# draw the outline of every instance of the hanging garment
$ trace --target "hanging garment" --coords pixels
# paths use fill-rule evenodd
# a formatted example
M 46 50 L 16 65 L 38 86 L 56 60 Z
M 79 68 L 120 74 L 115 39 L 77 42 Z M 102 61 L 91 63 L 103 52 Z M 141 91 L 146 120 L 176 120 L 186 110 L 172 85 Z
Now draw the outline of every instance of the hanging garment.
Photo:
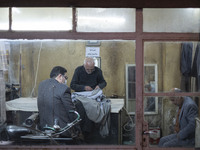
M 191 69 L 191 92 L 195 92 L 198 91 L 196 90 L 197 88 L 196 88 L 196 78 L 192 76 L 192 69 Z M 193 52 L 192 52 L 192 66 L 194 62 L 195 50 L 197 49 L 193 48 Z M 193 98 L 194 100 L 195 98 Z M 195 47 L 196 47 L 196 44 Z M 193 44 L 194 45 L 194 44 Z M 194 46 L 193 46 L 194 47 Z
M 196 85 L 197 91 L 200 91 L 200 43 L 198 43 L 196 49 L 194 58 L 191 72 L 191 75 L 196 78 Z
M 185 91 L 189 92 L 190 90 L 191 80 L 190 82 L 191 73 L 192 57 L 193 44 L 191 43 L 182 43 L 181 52 L 181 58 L 180 67 L 182 75 L 181 82 L 181 88 L 184 92 Z

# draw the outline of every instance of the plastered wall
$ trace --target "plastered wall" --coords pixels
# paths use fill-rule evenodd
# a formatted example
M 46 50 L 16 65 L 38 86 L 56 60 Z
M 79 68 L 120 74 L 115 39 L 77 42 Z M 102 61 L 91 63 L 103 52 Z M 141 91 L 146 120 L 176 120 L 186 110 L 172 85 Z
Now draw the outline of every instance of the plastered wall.
M 11 42 L 11 49 L 10 58 L 13 65 L 13 69 L 16 69 L 15 78 L 16 78 L 16 82 L 19 81 L 19 65 L 20 59 L 21 54 L 21 79 L 22 97 L 37 96 L 37 89 L 40 82 L 45 79 L 49 78 L 49 73 L 53 67 L 59 65 L 67 68 L 68 74 L 68 81 L 67 85 L 69 86 L 75 69 L 77 66 L 82 65 L 84 60 L 85 56 L 86 41 L 20 41 L 16 42 Z M 115 94 L 121 97 L 125 97 L 125 63 L 135 63 L 135 53 L 134 55 L 135 47 L 135 41 L 101 41 L 100 46 L 101 68 L 103 72 L 104 77 L 107 82 L 107 86 L 103 91 L 106 96 L 112 96 L 110 95 Z
M 86 41 L 68 41 L 64 40 L 44 41 L 36 40 L 34 41 L 11 41 L 10 44 L 11 49 L 10 54 L 10 69 L 12 81 L 18 82 L 21 80 L 21 85 L 22 97 L 37 96 L 37 89 L 40 82 L 48 78 L 51 70 L 54 66 L 59 65 L 67 68 L 68 72 L 68 81 L 67 85 L 69 86 L 75 69 L 77 66 L 82 65 L 85 55 Z M 107 86 L 103 91 L 105 95 L 109 97 L 114 94 L 119 96 L 125 98 L 126 89 L 125 86 L 125 64 L 135 64 L 135 41 L 100 41 L 100 47 L 101 67 L 104 77 L 107 82 Z M 158 92 L 165 92 L 174 87 L 180 87 L 181 78 L 180 65 L 180 60 L 181 42 L 145 42 L 144 47 L 144 64 L 157 64 L 158 68 Z M 149 124 L 151 126 L 160 126 L 162 130 L 163 135 L 167 135 L 171 132 L 169 127 L 175 115 L 176 107 L 171 103 L 167 97 L 159 97 L 158 102 L 158 114 L 150 115 L 145 115 L 145 119 Z M 20 72 L 20 63 L 21 64 L 21 74 Z M 22 78 L 20 79 L 20 73 Z

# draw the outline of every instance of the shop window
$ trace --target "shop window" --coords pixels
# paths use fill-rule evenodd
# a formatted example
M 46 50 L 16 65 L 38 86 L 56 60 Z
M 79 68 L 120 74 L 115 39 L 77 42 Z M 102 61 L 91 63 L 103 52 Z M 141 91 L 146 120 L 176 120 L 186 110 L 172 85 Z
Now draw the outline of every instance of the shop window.
M 78 8 L 77 11 L 77 31 L 82 32 L 135 32 L 135 9 L 128 9 L 120 8 L 122 9 L 116 8 Z
M 53 31 L 66 30 L 72 30 L 72 8 L 21 8 L 15 7 L 17 8 L 12 8 L 12 30 L 20 30 L 24 31 L 29 30 L 34 31 L 49 30 Z
M 0 18 L 0 30 L 8 30 L 9 28 L 9 9 L 7 8 L 0 8 L 0 15 L 1 13 Z
M 183 32 L 187 33 L 188 32 L 195 33 L 199 33 L 200 29 L 200 9 L 198 8 L 179 8 L 175 9 L 170 8 L 168 9 L 143 9 L 144 22 L 143 27 L 144 32 L 179 32 L 183 33 Z

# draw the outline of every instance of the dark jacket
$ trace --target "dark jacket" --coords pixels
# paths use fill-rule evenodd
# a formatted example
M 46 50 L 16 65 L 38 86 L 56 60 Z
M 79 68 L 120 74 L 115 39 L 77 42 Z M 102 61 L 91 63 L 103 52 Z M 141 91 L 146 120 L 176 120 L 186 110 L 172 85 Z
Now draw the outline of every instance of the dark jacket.
M 85 70 L 84 66 L 80 66 L 76 68 L 70 85 L 71 89 L 76 90 L 74 91 L 79 92 L 84 91 L 85 86 L 89 86 L 94 89 L 97 85 L 102 89 L 107 85 L 106 81 L 104 79 L 101 69 L 97 67 L 95 67 L 95 71 L 94 71 L 90 74 L 88 74 Z
M 193 62 L 192 71 L 192 76 L 196 78 L 196 84 L 198 92 L 200 92 L 200 43 L 198 43 L 196 49 L 194 58 Z
M 192 54 L 193 44 L 191 43 L 182 43 L 181 60 L 181 72 L 184 76 L 189 77 L 191 74 L 192 56 Z
M 40 127 L 42 128 L 47 125 L 52 127 L 56 118 L 58 121 L 58 125 L 62 128 L 64 127 L 75 118 L 74 114 L 70 113 L 69 114 L 69 110 L 74 110 L 75 108 L 73 102 L 72 104 L 70 88 L 66 85 L 58 82 L 57 80 L 53 79 L 48 79 L 43 81 L 39 84 L 38 93 L 38 100 L 37 98 L 38 104 L 39 115 L 40 121 Z M 62 134 L 65 136 L 70 136 L 68 132 L 66 132 Z

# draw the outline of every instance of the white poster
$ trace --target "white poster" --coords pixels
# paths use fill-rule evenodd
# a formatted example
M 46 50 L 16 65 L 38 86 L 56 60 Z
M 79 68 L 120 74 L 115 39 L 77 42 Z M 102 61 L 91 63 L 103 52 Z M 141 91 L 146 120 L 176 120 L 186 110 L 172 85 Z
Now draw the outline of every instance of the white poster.
M 100 53 L 100 47 L 86 47 L 86 57 L 99 57 Z

